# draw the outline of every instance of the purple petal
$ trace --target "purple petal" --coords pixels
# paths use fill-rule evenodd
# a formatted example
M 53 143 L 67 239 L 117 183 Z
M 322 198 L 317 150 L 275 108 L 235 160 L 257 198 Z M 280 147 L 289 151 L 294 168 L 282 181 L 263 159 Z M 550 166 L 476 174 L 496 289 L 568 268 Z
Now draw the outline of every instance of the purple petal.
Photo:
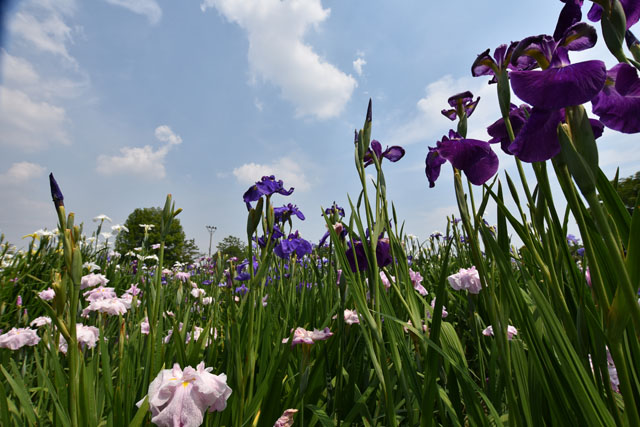
M 593 113 L 599 116 L 600 121 L 606 126 L 612 129 L 625 133 L 635 133 L 640 132 L 640 81 L 637 76 L 635 69 L 628 64 L 620 63 L 612 68 L 608 73 L 608 83 L 604 88 L 592 101 L 593 109 Z M 626 96 L 619 92 L 618 88 L 622 89 Z
M 540 66 L 544 66 L 541 62 L 549 63 L 550 62 L 556 47 L 556 43 L 553 38 L 547 35 L 539 35 L 537 36 L 531 36 L 520 41 L 514 49 L 510 61 L 513 66 L 526 66 L 531 67 L 531 59 L 537 62 Z M 521 59 L 523 56 L 531 58 L 523 63 Z M 523 68 L 527 70 L 531 68 Z
M 560 45 L 571 51 L 579 51 L 591 48 L 597 43 L 597 33 L 594 27 L 584 22 L 580 22 L 567 29 L 562 38 L 558 43 Z
M 595 140 L 596 139 L 598 139 L 603 134 L 604 130 L 604 124 L 600 121 L 596 119 L 591 119 L 590 117 L 589 121 L 591 125 Z
M 499 162 L 497 156 L 490 148 L 490 144 L 484 141 L 468 139 L 443 141 L 438 150 L 439 154 L 451 163 L 454 167 L 463 171 L 473 185 L 482 185 L 493 176 L 497 171 Z
M 473 97 L 473 94 L 469 91 L 464 91 L 466 92 L 459 93 L 452 96 L 448 98 L 448 102 L 451 107 L 456 108 L 457 104 L 458 104 L 458 100 L 462 100 L 462 103 L 465 104 L 471 101 Z
M 595 3 L 594 3 L 590 9 L 587 15 L 588 19 L 593 22 L 597 22 L 601 20 L 601 18 L 603 10 L 601 6 Z
M 593 60 L 570 65 L 560 68 L 550 68 L 539 71 L 514 71 L 510 73 L 512 88 L 515 94 L 524 101 L 536 107 L 549 110 L 562 108 L 567 106 L 578 105 L 589 101 L 602 90 L 606 77 L 606 70 L 603 61 Z
M 441 112 L 443 115 L 452 121 L 456 120 L 457 116 L 457 113 L 455 109 L 451 109 L 447 110 L 448 109 L 443 109 Z
M 560 151 L 560 146 L 557 137 L 557 125 L 562 121 L 562 113 L 558 110 L 545 110 L 534 107 L 531 112 L 529 119 L 522 128 L 513 142 L 508 149 L 521 160 L 527 162 L 532 162 L 545 161 L 557 155 Z
M 379 239 L 376 248 L 376 259 L 379 267 L 384 267 L 392 262 L 392 258 L 390 252 L 390 246 L 387 239 Z
M 501 143 L 501 149 L 508 154 L 512 154 L 508 148 L 511 143 L 504 121 L 504 119 L 500 118 L 487 128 L 487 133 L 492 137 L 488 142 L 491 144 L 499 142 Z M 517 136 L 522 127 L 526 122 L 531 109 L 529 106 L 523 104 L 519 108 L 512 104 L 511 105 L 511 109 L 509 116 L 514 135 Z
M 568 1 L 565 1 L 565 5 L 561 11 L 557 23 L 553 36 L 554 40 L 559 40 L 570 26 L 578 22 L 582 19 L 581 9 L 583 2 L 582 0 L 572 0 Z
M 429 187 L 432 188 L 435 186 L 435 182 L 438 178 L 440 173 L 441 167 L 446 161 L 443 157 L 439 155 L 436 148 L 429 147 L 429 152 L 427 155 L 425 162 L 425 172 L 429 182 Z
M 388 148 L 387 148 L 382 155 L 382 156 L 386 158 L 390 161 L 392 162 L 396 162 L 402 158 L 405 154 L 405 151 L 402 147 L 398 146 L 393 146 Z
M 376 140 L 372 140 L 371 143 L 371 148 L 376 157 L 380 158 L 382 153 L 382 151 L 381 144 Z
M 498 69 L 498 65 L 489 53 L 491 51 L 488 49 L 480 54 L 478 56 L 472 65 L 471 69 L 473 77 L 488 75 L 495 75 Z

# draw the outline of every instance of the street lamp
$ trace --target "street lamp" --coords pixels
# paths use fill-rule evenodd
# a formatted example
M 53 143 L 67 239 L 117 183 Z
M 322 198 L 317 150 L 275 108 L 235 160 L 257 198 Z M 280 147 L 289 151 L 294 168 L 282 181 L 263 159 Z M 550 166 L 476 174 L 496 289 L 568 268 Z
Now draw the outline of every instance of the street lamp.
M 208 231 L 210 235 L 209 252 L 208 251 L 209 257 L 210 259 L 211 255 L 211 251 L 212 237 L 217 228 L 218 227 L 208 225 L 206 226 L 205 226 Z

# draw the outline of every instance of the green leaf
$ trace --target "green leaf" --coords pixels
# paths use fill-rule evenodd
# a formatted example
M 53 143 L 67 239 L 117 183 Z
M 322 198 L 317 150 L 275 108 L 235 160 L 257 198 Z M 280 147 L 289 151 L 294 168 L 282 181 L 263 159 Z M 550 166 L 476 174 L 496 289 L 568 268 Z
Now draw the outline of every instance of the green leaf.
M 30 425 L 37 425 L 36 421 L 38 418 L 33 407 L 32 403 L 15 362 L 11 360 L 12 375 L 5 370 L 4 366 L 0 366 L 0 369 L 20 402 L 22 412 L 26 417 Z
M 149 407 L 148 396 L 145 396 L 144 400 L 142 404 L 131 421 L 128 427 L 140 427 L 145 419 L 146 416 L 149 412 Z

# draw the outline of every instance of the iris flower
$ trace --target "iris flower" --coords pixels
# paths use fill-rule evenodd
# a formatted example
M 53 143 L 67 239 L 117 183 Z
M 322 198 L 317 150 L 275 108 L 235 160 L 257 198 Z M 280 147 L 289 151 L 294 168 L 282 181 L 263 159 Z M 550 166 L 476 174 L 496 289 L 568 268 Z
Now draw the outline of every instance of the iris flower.
M 461 268 L 458 273 L 448 276 L 448 281 L 451 287 L 455 290 L 467 290 L 473 294 L 478 294 L 482 288 L 478 272 L 474 266 L 470 267 L 472 268 L 467 269 Z
M 232 392 L 226 382 L 227 378 L 225 374 L 215 375 L 211 374 L 212 368 L 205 368 L 202 361 L 195 369 L 188 365 L 183 371 L 177 363 L 170 369 L 163 369 L 149 386 L 148 393 L 149 406 L 152 414 L 152 422 L 161 427 L 193 427 L 200 426 L 204 420 L 203 414 L 207 409 L 211 412 L 224 410 L 228 399 Z M 144 399 L 136 404 L 139 408 L 142 404 Z
M 248 209 L 252 209 L 250 203 L 258 200 L 263 196 L 269 196 L 276 193 L 286 196 L 290 195 L 294 190 L 293 186 L 288 190 L 285 189 L 282 180 L 276 180 L 274 175 L 269 176 L 264 176 L 246 191 L 243 196 L 243 199 L 246 204 Z
M 322 340 L 326 340 L 334 334 L 330 331 L 328 327 L 324 328 L 324 330 L 319 330 L 315 329 L 312 331 L 308 331 L 301 327 L 295 329 L 293 335 L 293 339 L 291 345 L 292 347 L 298 344 L 306 344 L 310 345 L 318 341 Z M 289 341 L 289 337 L 282 339 L 282 343 L 286 343 Z
M 289 203 L 289 204 L 274 208 L 274 216 L 276 221 L 280 222 L 284 222 L 290 219 L 293 215 L 297 216 L 301 220 L 305 220 L 304 214 L 300 211 L 296 205 Z
M 456 132 L 450 129 L 449 136 L 443 136 L 442 140 L 437 142 L 437 147 L 429 147 L 429 152 L 425 161 L 426 165 L 425 170 L 426 175 L 429 181 L 429 186 L 434 188 L 436 179 L 439 177 L 441 166 L 448 160 L 455 168 L 463 171 L 471 183 L 475 185 L 482 185 L 494 175 L 497 171 L 499 162 L 497 156 L 491 149 L 488 142 L 472 139 L 464 139 Z
M 10 331 L 4 334 L 0 335 L 0 348 L 7 348 L 11 350 L 16 350 L 24 346 L 32 346 L 37 345 L 40 339 L 35 330 L 28 328 L 17 328 L 13 327 Z
M 511 71 L 510 76 L 512 90 L 519 98 L 533 106 L 529 119 L 523 126 L 508 150 L 522 160 L 528 162 L 546 161 L 561 152 L 557 136 L 557 125 L 564 119 L 562 109 L 571 106 L 580 105 L 593 99 L 602 89 L 605 83 L 606 73 L 605 65 L 602 61 L 594 60 L 571 64 L 568 55 L 568 51 L 579 51 L 593 47 L 598 39 L 595 29 L 588 24 L 580 22 L 569 27 L 558 41 L 547 35 L 529 37 L 521 41 L 515 49 L 512 56 L 512 63 L 524 55 L 535 59 L 542 70 Z
M 282 259 L 288 259 L 294 252 L 298 258 L 302 258 L 303 256 L 312 252 L 312 247 L 310 242 L 300 237 L 297 231 L 289 235 L 287 239 L 283 239 L 274 247 L 274 253 Z
M 480 99 L 480 96 L 473 102 L 473 95 L 470 91 L 466 91 L 452 96 L 447 100 L 452 109 L 443 109 L 441 112 L 443 115 L 453 121 L 457 118 L 459 112 L 463 112 L 468 117 L 470 117 L 474 111 Z
M 626 18 L 626 28 L 628 31 L 629 28 L 640 20 L 640 3 L 636 0 L 619 0 L 624 11 Z M 594 2 L 587 15 L 588 19 L 594 22 L 600 21 L 602 14 L 603 10 L 601 6 L 595 3 Z
M 372 140 L 370 146 L 365 153 L 364 158 L 365 163 L 365 167 L 366 167 L 374 163 L 374 155 L 381 162 L 383 158 L 387 158 L 390 162 L 395 162 L 399 161 L 405 154 L 405 150 L 399 146 L 394 146 L 388 147 L 383 151 L 380 143 L 376 140 Z
M 607 72 L 606 82 L 602 91 L 592 99 L 593 113 L 599 116 L 600 121 L 606 126 L 612 129 L 625 133 L 635 133 L 640 132 L 640 80 L 638 77 L 636 69 L 630 65 L 623 63 L 619 63 Z

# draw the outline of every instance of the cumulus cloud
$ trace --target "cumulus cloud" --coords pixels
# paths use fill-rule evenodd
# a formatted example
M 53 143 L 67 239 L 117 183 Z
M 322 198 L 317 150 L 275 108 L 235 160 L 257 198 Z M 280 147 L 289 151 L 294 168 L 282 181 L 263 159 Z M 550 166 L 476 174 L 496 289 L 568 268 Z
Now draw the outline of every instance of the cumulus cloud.
M 5 184 L 19 184 L 25 182 L 43 175 L 46 169 L 42 166 L 34 163 L 24 161 L 12 164 L 7 171 L 7 172 L 0 174 L 0 183 Z
M 330 10 L 322 7 L 321 0 L 295 1 L 267 0 L 204 0 L 201 4 L 201 9 L 215 8 L 230 21 L 236 23 L 248 33 L 249 49 L 248 56 L 250 68 L 254 78 L 261 78 L 279 87 L 283 98 L 295 105 L 297 116 L 311 116 L 321 119 L 335 117 L 341 113 L 357 85 L 356 80 L 322 58 L 309 45 L 304 43 L 304 36 L 310 28 L 316 28 L 330 15 Z
M 22 91 L 0 86 L 0 144 L 19 147 L 27 151 L 32 151 L 41 149 L 52 143 L 70 144 L 70 140 L 65 128 L 67 118 L 65 109 L 42 101 L 36 101 Z
M 127 9 L 134 13 L 146 16 L 150 24 L 158 24 L 162 16 L 162 10 L 156 1 L 157 0 L 105 0 L 110 4 L 122 7 Z
M 278 180 L 283 180 L 285 187 L 293 187 L 298 191 L 306 191 L 311 187 L 300 161 L 288 157 L 284 157 L 270 164 L 246 163 L 234 169 L 232 173 L 241 184 L 251 185 L 260 180 L 262 176 L 274 175 Z
M 362 55 L 359 55 L 356 60 L 353 61 L 353 67 L 357 74 L 360 76 L 362 75 L 363 71 L 362 67 L 367 63 L 364 59 Z
M 160 179 L 165 177 L 166 171 L 164 163 L 167 155 L 172 147 L 182 143 L 181 137 L 173 132 L 170 127 L 166 125 L 162 125 L 155 129 L 155 135 L 158 140 L 165 143 L 158 148 L 148 145 L 141 147 L 122 147 L 120 150 L 120 155 L 108 156 L 110 155 L 99 155 L 97 163 L 97 172 L 105 175 L 114 175 L 123 174 L 136 175 L 151 179 Z

